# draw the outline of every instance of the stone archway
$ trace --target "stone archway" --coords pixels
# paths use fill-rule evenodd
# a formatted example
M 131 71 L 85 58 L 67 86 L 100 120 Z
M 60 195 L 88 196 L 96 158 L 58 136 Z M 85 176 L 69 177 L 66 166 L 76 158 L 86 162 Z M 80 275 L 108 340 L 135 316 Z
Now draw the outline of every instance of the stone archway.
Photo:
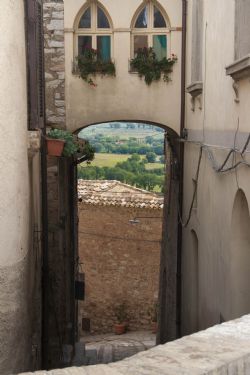
M 75 300 L 75 269 L 77 261 L 77 219 L 75 215 L 77 206 L 76 199 L 76 181 L 74 181 L 76 170 L 76 163 L 72 160 L 53 158 L 48 161 L 48 201 L 49 223 L 49 262 L 48 267 L 49 271 L 46 275 L 51 288 L 47 293 L 49 301 L 48 321 L 44 325 L 44 334 L 47 338 L 46 353 L 47 368 L 54 368 L 62 365 L 69 365 L 74 357 L 74 350 L 77 339 L 76 307 Z M 166 125 L 139 120 L 127 121 L 122 122 L 141 122 L 160 127 L 166 130 L 165 145 L 166 161 L 165 204 L 163 216 L 163 236 L 161 254 L 160 283 L 159 294 L 160 306 L 159 331 L 158 344 L 177 338 L 177 286 L 178 288 L 177 271 L 177 259 L 179 240 L 178 219 L 180 172 L 179 143 L 177 133 Z M 66 270 L 64 276 L 60 270 Z

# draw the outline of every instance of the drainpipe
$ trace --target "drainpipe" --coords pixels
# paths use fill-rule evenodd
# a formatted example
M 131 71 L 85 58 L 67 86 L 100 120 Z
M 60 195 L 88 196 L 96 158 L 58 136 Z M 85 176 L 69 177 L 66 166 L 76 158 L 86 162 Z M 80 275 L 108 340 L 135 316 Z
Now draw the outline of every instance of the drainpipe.
M 187 23 L 187 0 L 182 0 L 182 51 L 181 74 L 181 103 L 180 126 L 180 136 L 182 139 L 184 135 L 185 121 L 185 107 L 186 97 L 185 93 L 186 83 L 186 45 Z M 182 300 L 182 235 L 182 225 L 179 221 L 178 230 L 178 236 L 177 259 L 177 306 L 176 310 L 177 334 L 178 337 L 181 337 L 181 322 Z M 183 184 L 184 162 L 184 146 L 183 142 L 180 142 L 179 149 L 180 154 L 179 157 L 180 179 L 179 186 L 179 213 L 182 218 L 183 208 Z

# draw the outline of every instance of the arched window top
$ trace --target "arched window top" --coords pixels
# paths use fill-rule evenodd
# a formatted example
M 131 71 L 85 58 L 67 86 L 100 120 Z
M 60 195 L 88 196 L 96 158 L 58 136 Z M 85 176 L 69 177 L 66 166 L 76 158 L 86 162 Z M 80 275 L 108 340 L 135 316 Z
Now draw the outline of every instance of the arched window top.
M 107 30 L 112 29 L 112 24 L 111 19 L 108 14 L 106 10 L 104 8 L 99 2 L 94 0 L 89 3 L 82 8 L 78 15 L 76 19 L 75 29 L 81 31 L 86 31 Z
M 90 7 L 86 9 L 80 20 L 79 25 L 78 27 L 81 28 L 91 28 L 91 9 Z
M 168 28 L 169 26 L 169 21 L 167 16 L 162 8 L 159 4 L 154 1 L 149 1 L 147 4 L 142 7 L 140 7 L 138 11 L 137 11 L 132 23 L 132 28 L 137 29 L 159 29 Z

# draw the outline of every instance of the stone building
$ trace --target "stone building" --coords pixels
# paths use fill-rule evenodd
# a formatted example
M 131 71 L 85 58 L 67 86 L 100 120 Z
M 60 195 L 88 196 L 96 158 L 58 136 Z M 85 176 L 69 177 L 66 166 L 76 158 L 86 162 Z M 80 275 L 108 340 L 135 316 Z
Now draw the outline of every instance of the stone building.
M 151 317 L 158 302 L 158 294 L 160 255 L 162 231 L 162 219 L 163 197 L 116 181 L 94 181 L 78 180 L 79 214 L 79 253 L 81 269 L 85 276 L 85 286 L 86 290 L 85 301 L 80 303 L 79 322 L 86 330 L 86 320 L 89 324 L 91 333 L 101 333 L 112 332 L 115 321 L 115 308 L 124 303 L 128 318 L 129 330 L 151 329 Z
M 197 186 L 197 194 L 191 212 L 191 219 L 183 231 L 183 292 L 182 333 L 186 334 L 225 321 L 239 317 L 250 312 L 250 297 L 248 283 L 250 267 L 249 206 L 250 202 L 249 173 L 249 135 L 250 87 L 249 83 L 250 69 L 250 35 L 249 31 L 250 19 L 250 1 L 238 0 L 233 1 L 225 0 L 216 1 L 202 0 L 188 1 L 187 17 L 186 104 L 186 118 L 185 125 L 187 138 L 184 157 L 184 207 L 183 220 L 187 220 L 194 190 Z

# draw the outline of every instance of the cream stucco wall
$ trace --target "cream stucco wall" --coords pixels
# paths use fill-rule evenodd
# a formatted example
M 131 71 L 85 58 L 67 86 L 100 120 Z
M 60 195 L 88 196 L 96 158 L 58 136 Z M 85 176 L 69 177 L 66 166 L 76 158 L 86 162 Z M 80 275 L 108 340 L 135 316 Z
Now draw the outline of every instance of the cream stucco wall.
M 39 300 L 35 278 L 39 276 L 39 244 L 33 236 L 34 228 L 40 229 L 39 165 L 40 161 L 39 155 L 29 161 L 27 143 L 27 112 L 26 69 L 24 13 L 24 0 L 1 0 L 0 11 L 0 105 L 0 190 L 1 197 L 0 204 L 0 339 L 0 373 L 4 375 L 37 367 L 34 364 L 35 344 L 39 354 L 39 325 L 34 329 L 37 322 L 36 318 L 39 311 L 34 312 L 32 305 L 33 298 L 37 301 L 37 309 L 39 309 Z M 33 194 L 30 186 L 34 187 L 35 192 Z M 32 335 L 36 329 L 37 337 Z
M 195 307 L 193 303 L 189 274 L 193 272 L 192 258 L 192 250 L 193 246 L 191 230 L 194 230 L 198 238 L 198 321 L 198 328 L 202 329 L 224 320 L 228 320 L 249 312 L 244 301 L 247 295 L 250 300 L 249 291 L 237 289 L 234 285 L 241 285 L 240 278 L 249 278 L 250 266 L 250 248 L 248 256 L 242 255 L 242 251 L 244 247 L 245 233 L 235 247 L 233 229 L 236 224 L 241 228 L 243 224 L 240 217 L 232 219 L 235 196 L 238 190 L 242 188 L 250 204 L 250 182 L 249 168 L 242 166 L 231 172 L 220 174 L 214 171 L 206 149 L 204 149 L 201 165 L 198 187 L 197 208 L 193 210 L 191 222 L 184 231 L 183 254 L 183 333 L 189 333 L 195 330 L 194 321 Z M 240 103 L 235 103 L 235 94 L 232 87 L 233 81 L 231 77 L 226 75 L 225 67 L 234 62 L 234 0 L 218 0 L 214 1 L 204 0 L 203 57 L 203 86 L 202 109 L 200 110 L 197 104 L 194 113 L 191 109 L 190 95 L 187 93 L 186 116 L 186 126 L 189 131 L 189 140 L 217 146 L 209 149 L 213 154 L 218 166 L 223 162 L 230 148 L 237 147 L 241 150 L 246 140 L 250 131 L 249 123 L 250 87 L 248 78 L 239 82 Z M 184 217 L 187 217 L 192 198 L 193 188 L 199 153 L 199 146 L 189 142 L 185 147 L 184 206 Z M 187 84 L 191 84 L 192 6 L 192 1 L 188 1 L 188 25 Z M 234 267 L 235 256 L 240 259 L 238 267 Z M 249 154 L 245 154 L 245 159 L 250 162 Z M 241 156 L 237 153 L 236 160 L 241 160 Z M 227 166 L 231 166 L 233 162 L 231 158 Z
M 150 121 L 162 124 L 174 129 L 178 133 L 179 129 L 180 99 L 181 37 L 181 31 L 171 31 L 169 47 L 169 54 L 173 53 L 177 55 L 179 59 L 173 70 L 171 82 L 167 84 L 163 82 L 153 83 L 149 88 L 137 75 L 128 72 L 129 59 L 131 58 L 131 22 L 138 7 L 142 4 L 142 0 L 102 0 L 101 4 L 105 7 L 112 20 L 114 26 L 113 41 L 113 57 L 116 67 L 116 78 L 105 78 L 97 77 L 98 88 L 93 88 L 72 73 L 72 63 L 74 59 L 74 27 L 75 19 L 82 7 L 87 3 L 83 0 L 65 0 L 64 18 L 65 36 L 65 51 L 66 75 L 65 79 L 66 109 L 66 125 L 72 131 L 93 123 L 116 120 L 139 120 Z M 164 8 L 169 17 L 172 28 L 181 27 L 181 0 L 163 0 L 159 2 Z

